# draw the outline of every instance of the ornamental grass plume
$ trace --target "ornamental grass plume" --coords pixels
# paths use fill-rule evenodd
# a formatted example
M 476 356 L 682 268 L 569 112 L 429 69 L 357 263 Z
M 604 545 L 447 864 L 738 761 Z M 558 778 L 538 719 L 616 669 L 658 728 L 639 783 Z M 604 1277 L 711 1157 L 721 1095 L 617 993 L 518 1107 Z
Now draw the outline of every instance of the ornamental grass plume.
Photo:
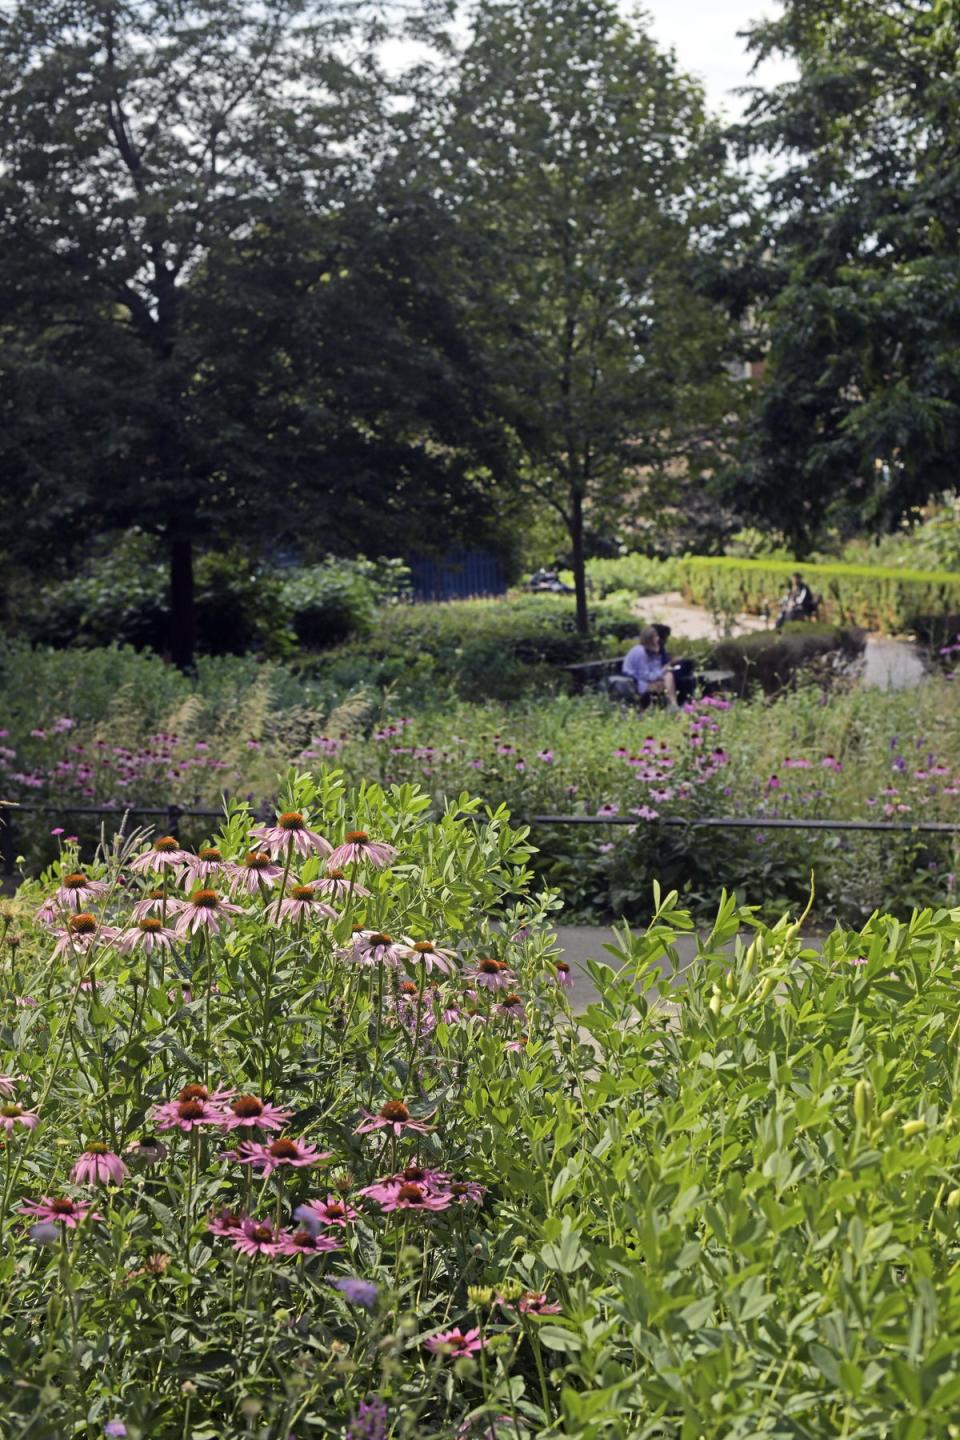
M 0 1107 L 0 1128 L 4 1129 L 9 1138 L 13 1135 L 15 1127 L 19 1126 L 29 1131 L 35 1130 L 39 1118 L 36 1113 L 28 1111 L 16 1104 L 10 1103 Z
M 435 1355 L 453 1358 L 477 1353 L 488 1345 L 488 1340 L 481 1336 L 479 1328 L 475 1327 L 464 1332 L 458 1327 L 445 1332 L 441 1332 L 425 1341 L 425 1348 Z
M 435 1128 L 422 1121 L 414 1120 L 406 1104 L 400 1100 L 388 1100 L 375 1115 L 368 1111 L 362 1111 L 366 1119 L 355 1129 L 354 1134 L 363 1134 L 384 1128 L 391 1129 L 395 1136 L 399 1136 L 405 1131 L 428 1134 Z
M 384 842 L 372 840 L 367 832 L 362 830 L 347 831 L 344 842 L 331 853 L 328 863 L 330 867 L 338 868 L 357 863 L 366 863 L 375 868 L 381 868 L 389 863 L 396 855 L 396 848 Z
M 168 835 L 158 838 L 153 845 L 132 860 L 128 868 L 134 873 L 153 871 L 171 870 L 178 872 L 189 863 L 192 857 L 180 844 L 176 838 Z
M 295 854 L 306 857 L 312 854 L 331 855 L 333 848 L 325 838 L 308 828 L 301 811 L 291 811 L 279 814 L 274 825 L 253 827 L 250 832 L 251 836 L 261 842 L 275 860 L 279 855 L 286 859 Z
M 225 900 L 213 889 L 204 888 L 196 891 L 185 901 L 171 901 L 171 907 L 178 916 L 174 930 L 180 939 L 205 929 L 212 935 L 219 934 L 221 920 L 227 921 L 230 915 L 245 913 L 241 907 Z
M 91 1220 L 101 1221 L 103 1217 L 100 1213 L 92 1211 L 92 1202 L 75 1200 L 65 1197 L 42 1196 L 40 1200 L 35 1202 L 24 1202 L 20 1207 L 20 1213 L 27 1215 L 38 1221 L 48 1223 L 58 1223 L 69 1229 L 76 1229 L 88 1215 Z
M 83 1153 L 78 1158 L 70 1172 L 70 1181 L 75 1184 L 112 1184 L 116 1186 L 122 1185 L 129 1172 L 122 1159 L 101 1142 L 94 1142 L 89 1144 Z

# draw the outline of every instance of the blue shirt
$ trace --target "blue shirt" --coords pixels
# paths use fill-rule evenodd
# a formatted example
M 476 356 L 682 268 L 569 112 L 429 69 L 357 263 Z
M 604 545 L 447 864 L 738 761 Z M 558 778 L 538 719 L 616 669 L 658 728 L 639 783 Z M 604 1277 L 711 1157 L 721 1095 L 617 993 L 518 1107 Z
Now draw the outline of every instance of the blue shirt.
M 662 653 L 649 654 L 641 643 L 631 649 L 622 664 L 622 673 L 634 679 L 639 694 L 644 694 L 652 683 L 661 677 L 666 667 Z

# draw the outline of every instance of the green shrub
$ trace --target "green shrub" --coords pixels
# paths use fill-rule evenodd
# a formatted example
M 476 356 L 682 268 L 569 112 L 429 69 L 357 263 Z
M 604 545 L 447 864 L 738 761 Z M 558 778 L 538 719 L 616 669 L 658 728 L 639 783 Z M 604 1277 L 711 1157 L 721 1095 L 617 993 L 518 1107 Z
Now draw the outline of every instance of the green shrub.
M 679 589 L 680 573 L 677 560 L 671 559 L 659 559 L 641 554 L 629 554 L 621 557 L 592 559 L 587 562 L 586 571 L 592 594 L 598 599 L 623 594 L 636 597 Z M 572 584 L 572 572 L 564 572 L 563 579 Z
M 790 588 L 790 574 L 799 567 L 811 588 L 822 595 L 821 619 L 899 634 L 913 629 L 917 618 L 960 610 L 960 575 L 944 572 L 926 572 L 844 564 L 813 564 L 798 566 L 797 562 L 704 557 L 689 557 L 679 563 L 685 597 L 712 610 L 778 614 L 780 596 Z
M 787 623 L 780 631 L 757 632 L 718 642 L 710 652 L 710 666 L 733 671 L 736 678 L 736 688 L 742 694 L 753 685 L 759 685 L 766 695 L 774 694 L 794 681 L 803 668 L 813 661 L 832 657 L 849 662 L 863 653 L 866 637 L 863 630 L 812 622 Z

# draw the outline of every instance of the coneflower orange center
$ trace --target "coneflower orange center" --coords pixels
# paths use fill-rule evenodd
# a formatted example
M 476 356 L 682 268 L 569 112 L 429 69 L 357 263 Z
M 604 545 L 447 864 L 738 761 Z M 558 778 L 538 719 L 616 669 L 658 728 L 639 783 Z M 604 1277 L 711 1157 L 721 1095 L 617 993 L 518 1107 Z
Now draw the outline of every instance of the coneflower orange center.
M 204 1115 L 205 1109 L 204 1102 L 198 1099 L 192 1099 L 178 1103 L 178 1113 L 180 1118 L 185 1120 L 198 1119 Z
M 410 1183 L 421 1183 L 425 1178 L 425 1173 L 422 1168 L 415 1166 L 409 1166 L 404 1169 L 403 1173 L 404 1181 Z
M 264 852 L 249 852 L 244 861 L 244 865 L 248 868 L 256 870 L 261 870 L 269 867 L 271 863 L 270 856 Z
M 201 1099 L 205 1100 L 209 1098 L 209 1092 L 206 1086 L 196 1083 L 191 1083 L 184 1087 L 178 1094 L 177 1099 L 182 1102 L 194 1099 Z
M 335 867 L 327 870 L 327 878 L 334 880 L 342 880 L 346 878 L 345 873 L 342 869 Z
M 315 1243 L 315 1237 L 311 1234 L 309 1230 L 298 1230 L 292 1237 L 292 1242 L 302 1248 L 312 1248 Z
M 398 1198 L 405 1201 L 416 1202 L 422 1201 L 424 1197 L 424 1191 L 420 1185 L 413 1183 L 405 1183 L 399 1189 L 398 1194 Z
M 70 889 L 79 889 L 85 887 L 88 882 L 85 874 L 78 872 L 65 876 L 62 882 L 63 888 Z
M 435 948 L 432 942 L 428 941 L 418 941 L 412 947 L 415 952 L 419 954 L 426 954 L 433 953 Z
M 76 1207 L 73 1201 L 67 1198 L 54 1199 L 50 1203 L 50 1209 L 58 1214 L 71 1215 L 74 1213 Z
M 109 1147 L 105 1144 L 101 1142 L 92 1142 L 86 1145 L 86 1153 L 91 1154 L 95 1156 L 106 1155 L 110 1153 Z
M 165 836 L 156 840 L 154 846 L 154 850 L 161 853 L 169 853 L 179 849 L 179 842 L 175 837 L 169 836 Z
M 292 887 L 290 893 L 292 898 L 296 900 L 309 900 L 313 898 L 314 894 L 314 889 L 312 885 L 300 885 Z
M 509 993 L 503 997 L 501 1004 L 506 1007 L 512 1007 L 523 1004 L 521 996 L 515 993 Z
M 407 980 L 400 982 L 400 992 L 407 995 L 414 995 L 418 993 L 418 987 L 414 982 Z
M 200 859 L 212 862 L 220 861 L 222 857 L 221 851 L 216 847 L 204 847 L 199 850 L 198 855 Z
M 478 964 L 478 969 L 481 973 L 488 974 L 495 974 L 500 973 L 503 969 L 508 968 L 505 963 L 493 958 L 488 957 L 480 960 Z
M 216 908 L 219 903 L 219 898 L 216 892 L 211 889 L 200 889 L 193 893 L 190 898 L 190 902 L 194 907 L 212 909 Z
M 409 1118 L 410 1113 L 404 1102 L 397 1100 L 390 1100 L 385 1103 L 379 1113 L 382 1118 L 392 1122 L 406 1122 Z
M 139 922 L 139 927 L 143 932 L 150 933 L 157 933 L 163 929 L 163 925 L 160 919 L 153 917 L 148 917 Z
M 252 1231 L 252 1238 L 259 1243 L 268 1243 L 273 1237 L 273 1232 L 270 1226 L 266 1225 L 255 1225 Z
M 151 888 L 147 893 L 147 898 L 154 900 L 163 899 L 165 893 L 162 887 Z
M 369 833 L 361 830 L 347 832 L 345 839 L 345 843 L 350 844 L 366 844 L 369 840 Z
M 69 926 L 72 931 L 78 934 L 91 934 L 95 932 L 97 925 L 95 916 L 86 912 L 81 912 L 76 915 L 71 917 L 69 922 Z
M 286 831 L 296 831 L 304 828 L 304 824 L 303 817 L 301 812 L 285 812 L 278 817 L 278 827 Z
M 253 1095 L 241 1095 L 232 1101 L 230 1108 L 238 1118 L 251 1118 L 261 1115 L 264 1109 L 262 1101 Z
M 328 1217 L 337 1218 L 341 1218 L 345 1216 L 345 1206 L 335 1203 L 326 1205 L 326 1213 Z
M 20 1116 L 24 1113 L 21 1107 L 17 1105 L 5 1105 L 0 1110 L 0 1116 L 7 1118 L 16 1118 Z
M 393 943 L 391 935 L 381 932 L 375 932 L 370 935 L 369 940 L 369 944 L 373 947 L 384 946 L 388 946 Z
M 268 1147 L 269 1153 L 273 1158 L 280 1159 L 289 1159 L 296 1158 L 299 1154 L 299 1147 L 295 1142 L 285 1139 L 280 1139 L 275 1141 Z

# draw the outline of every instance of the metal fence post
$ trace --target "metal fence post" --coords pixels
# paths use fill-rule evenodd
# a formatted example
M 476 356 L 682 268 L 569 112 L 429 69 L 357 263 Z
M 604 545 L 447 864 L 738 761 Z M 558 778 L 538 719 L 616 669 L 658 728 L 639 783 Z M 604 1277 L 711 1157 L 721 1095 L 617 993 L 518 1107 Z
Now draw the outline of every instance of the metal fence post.
M 0 867 L 6 875 L 13 875 L 15 870 L 16 850 L 13 822 L 12 807 L 4 806 L 0 814 Z
M 169 835 L 175 839 L 179 839 L 179 827 L 180 819 L 183 813 L 182 808 L 176 804 L 170 804 L 167 809 L 168 831 Z

